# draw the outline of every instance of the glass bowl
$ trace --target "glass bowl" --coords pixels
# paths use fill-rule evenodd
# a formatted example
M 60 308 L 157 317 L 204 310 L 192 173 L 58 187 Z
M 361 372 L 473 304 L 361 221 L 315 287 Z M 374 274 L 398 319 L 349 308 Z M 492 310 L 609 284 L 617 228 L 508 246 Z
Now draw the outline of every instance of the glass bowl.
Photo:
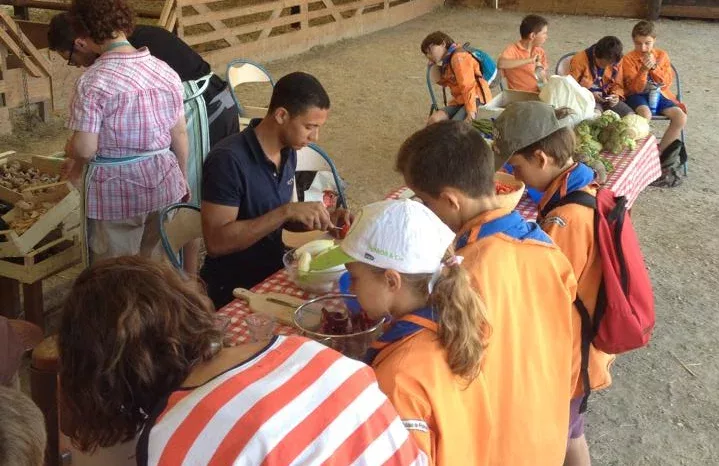
M 343 265 L 320 271 L 312 271 L 300 273 L 297 268 L 297 261 L 295 257 L 295 253 L 296 249 L 292 249 L 283 255 L 283 263 L 290 280 L 300 288 L 306 291 L 317 294 L 328 293 L 332 291 L 340 278 L 346 271 L 345 265 Z
M 359 304 L 353 294 L 331 294 L 308 301 L 296 310 L 293 317 L 294 323 L 303 335 L 336 350 L 353 359 L 362 360 L 371 344 L 381 335 L 384 325 L 387 321 L 387 317 L 383 317 L 377 321 L 371 322 L 365 330 L 355 331 L 350 331 L 346 334 L 340 335 L 326 334 L 322 327 L 322 310 L 341 313 L 348 317 L 353 316 L 358 316 L 360 312 L 352 312 L 352 308 L 359 308 Z

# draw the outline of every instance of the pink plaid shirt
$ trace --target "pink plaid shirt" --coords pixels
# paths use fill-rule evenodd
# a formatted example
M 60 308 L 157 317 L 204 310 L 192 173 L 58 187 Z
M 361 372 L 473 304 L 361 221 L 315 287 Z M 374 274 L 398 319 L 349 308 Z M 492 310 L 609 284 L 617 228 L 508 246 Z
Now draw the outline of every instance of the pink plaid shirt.
M 102 55 L 78 80 L 70 106 L 69 129 L 98 134 L 98 157 L 119 158 L 166 149 L 163 153 L 132 163 L 114 166 L 104 165 L 95 166 L 87 185 L 86 215 L 90 218 L 104 220 L 120 220 L 157 211 L 181 199 L 186 192 L 187 186 L 175 156 L 169 149 L 171 141 L 170 131 L 183 113 L 183 86 L 177 74 L 164 62 L 151 56 L 145 47 L 133 53 L 108 52 Z

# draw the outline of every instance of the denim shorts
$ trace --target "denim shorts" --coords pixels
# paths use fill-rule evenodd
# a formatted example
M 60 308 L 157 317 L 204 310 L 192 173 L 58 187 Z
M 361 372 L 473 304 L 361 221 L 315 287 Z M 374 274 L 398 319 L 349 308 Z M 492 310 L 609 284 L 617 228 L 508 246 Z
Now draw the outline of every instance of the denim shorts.
M 643 93 L 641 94 L 635 94 L 631 95 L 626 98 L 626 102 L 632 109 L 636 110 L 640 106 L 645 106 L 649 107 L 649 93 Z M 656 112 L 653 114 L 661 114 L 664 110 L 677 106 L 674 102 L 664 96 L 665 95 L 660 94 Z

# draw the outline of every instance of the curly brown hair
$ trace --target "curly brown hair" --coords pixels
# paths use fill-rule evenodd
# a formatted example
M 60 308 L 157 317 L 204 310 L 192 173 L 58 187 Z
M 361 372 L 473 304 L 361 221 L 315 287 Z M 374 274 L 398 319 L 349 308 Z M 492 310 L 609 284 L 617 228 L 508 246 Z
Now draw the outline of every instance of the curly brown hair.
M 199 291 L 197 283 L 184 279 L 170 266 L 139 257 L 121 257 L 98 262 L 79 276 L 63 306 L 59 336 L 60 378 L 63 407 L 69 418 L 65 432 L 81 450 L 92 451 L 98 447 L 108 447 L 134 438 L 148 416 L 159 401 L 180 386 L 196 363 L 209 360 L 215 355 L 222 335 L 215 322 L 214 309 L 209 299 Z
M 117 37 L 118 31 L 130 36 L 134 28 L 134 14 L 132 8 L 123 0 L 74 0 L 70 9 L 70 16 L 75 33 L 79 36 L 88 37 L 96 43 L 100 44 Z

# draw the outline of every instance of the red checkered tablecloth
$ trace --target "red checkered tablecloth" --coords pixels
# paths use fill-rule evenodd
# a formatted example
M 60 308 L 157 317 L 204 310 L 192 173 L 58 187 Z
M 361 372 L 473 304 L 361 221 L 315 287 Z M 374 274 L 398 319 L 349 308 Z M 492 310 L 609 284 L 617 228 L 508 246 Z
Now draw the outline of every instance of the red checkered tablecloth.
M 242 300 L 237 299 L 219 310 L 218 315 L 227 317 L 229 320 L 229 324 L 226 330 L 225 341 L 232 345 L 236 345 L 250 341 L 251 337 L 244 318 L 251 312 L 248 304 Z M 254 293 L 281 293 L 297 297 L 306 300 L 312 299 L 319 296 L 308 292 L 301 289 L 293 283 L 283 268 L 251 289 Z M 276 334 L 285 335 L 298 333 L 297 329 L 285 325 L 277 324 L 275 331 Z
M 602 154 L 614 164 L 615 170 L 609 175 L 605 185 L 611 188 L 618 195 L 625 195 L 628 201 L 628 207 L 631 207 L 641 191 L 661 175 L 658 146 L 654 135 L 638 142 L 637 147 L 634 151 L 626 151 L 620 155 Z M 218 311 L 218 315 L 227 317 L 229 321 L 226 338 L 227 342 L 234 345 L 244 343 L 250 340 L 249 332 L 245 323 L 245 317 L 251 312 L 247 303 L 241 300 L 235 300 Z M 251 289 L 256 293 L 282 293 L 308 300 L 318 296 L 299 289 L 291 280 L 284 270 L 280 270 Z M 537 205 L 525 194 L 516 209 L 527 219 L 535 219 L 537 215 Z M 388 195 L 386 199 L 398 199 L 412 194 L 407 187 L 401 187 Z M 296 334 L 297 330 L 291 327 L 278 324 L 274 333 L 285 335 L 290 334 Z
M 652 134 L 645 139 L 638 141 L 637 146 L 633 151 L 626 150 L 618 155 L 607 153 L 601 154 L 614 164 L 614 170 L 607 178 L 605 186 L 613 190 L 616 194 L 627 198 L 627 207 L 631 208 L 638 196 L 647 186 L 661 175 L 661 170 L 659 158 L 659 151 L 656 138 Z M 525 192 L 516 209 L 524 218 L 532 220 L 537 218 L 537 206 Z M 412 196 L 413 192 L 404 186 L 394 191 L 387 196 L 388 199 L 396 199 Z

